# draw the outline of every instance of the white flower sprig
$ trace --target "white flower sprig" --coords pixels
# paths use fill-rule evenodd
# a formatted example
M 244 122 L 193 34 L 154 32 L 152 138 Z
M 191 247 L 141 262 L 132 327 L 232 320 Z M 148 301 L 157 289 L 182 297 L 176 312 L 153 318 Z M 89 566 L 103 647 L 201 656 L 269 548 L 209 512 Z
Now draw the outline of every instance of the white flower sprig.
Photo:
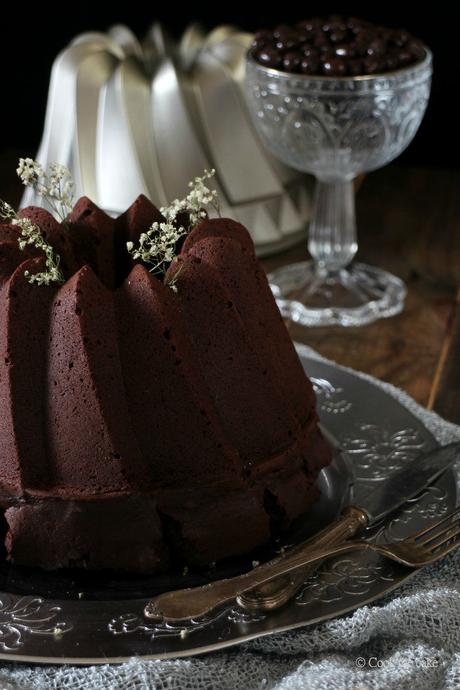
M 167 264 L 171 263 L 176 257 L 176 247 L 178 240 L 189 232 L 202 220 L 207 217 L 206 207 L 212 207 L 216 212 L 220 213 L 217 191 L 208 188 L 205 182 L 215 176 L 215 169 L 209 171 L 205 170 L 203 176 L 197 177 L 189 183 L 190 191 L 184 199 L 175 199 L 168 207 L 163 207 L 159 210 L 165 218 L 165 222 L 154 222 L 147 232 L 142 234 L 139 239 L 139 246 L 135 247 L 133 242 L 127 242 L 127 250 L 135 260 L 141 260 L 147 264 L 151 264 L 150 272 L 155 273 L 164 272 Z M 188 228 L 178 224 L 178 219 L 181 214 L 188 216 Z M 172 290 L 177 291 L 176 282 L 179 272 L 167 283 Z
M 133 242 L 128 242 L 127 247 L 134 260 L 142 260 L 144 263 L 151 264 L 150 272 L 155 273 L 163 272 L 168 264 L 172 262 L 176 256 L 175 251 L 178 240 L 188 232 L 183 226 L 176 227 L 172 222 L 154 222 L 146 233 L 142 233 L 139 239 L 139 245 L 136 249 Z
M 4 201 L 0 201 L 0 218 L 11 223 L 19 230 L 18 242 L 21 252 L 25 250 L 27 246 L 33 246 L 44 252 L 46 270 L 35 274 L 25 271 L 24 274 L 29 280 L 30 284 L 45 285 L 49 285 L 53 283 L 63 284 L 65 279 L 59 267 L 60 261 L 59 255 L 55 254 L 53 247 L 47 243 L 41 233 L 40 229 L 28 217 L 20 218 L 11 206 Z
M 216 190 L 212 190 L 208 188 L 205 182 L 215 176 L 215 169 L 210 170 L 205 170 L 203 176 L 194 178 L 189 184 L 190 191 L 184 199 L 176 199 L 167 207 L 160 208 L 160 211 L 164 216 L 167 221 L 174 222 L 180 213 L 188 213 L 190 221 L 189 224 L 189 229 L 193 228 L 202 220 L 207 217 L 206 207 L 212 207 L 219 215 L 220 211 L 218 195 Z
M 56 163 L 50 164 L 48 171 L 44 170 L 40 163 L 30 158 L 20 158 L 18 167 L 16 172 L 25 186 L 31 187 L 42 197 L 46 199 L 52 209 L 63 223 L 72 209 L 75 190 L 75 186 L 70 171 L 66 166 Z
M 6 202 L 0 199 L 0 219 L 10 223 L 12 220 L 17 218 L 17 215 L 14 209 Z

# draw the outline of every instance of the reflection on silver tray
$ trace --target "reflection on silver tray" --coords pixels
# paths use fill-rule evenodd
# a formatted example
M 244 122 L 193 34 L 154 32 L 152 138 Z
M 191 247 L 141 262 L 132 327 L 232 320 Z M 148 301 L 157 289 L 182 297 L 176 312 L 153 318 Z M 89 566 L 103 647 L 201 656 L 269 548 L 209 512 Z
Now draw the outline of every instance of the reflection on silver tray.
M 107 579 L 95 587 L 93 574 L 81 583 L 52 574 L 3 567 L 0 597 L 0 659 L 46 663 L 101 663 L 123 661 L 134 655 L 155 659 L 195 654 L 218 649 L 259 636 L 291 629 L 335 617 L 372 601 L 391 591 L 415 572 L 371 554 L 360 554 L 332 559 L 309 578 L 294 600 L 278 611 L 266 615 L 244 611 L 236 605 L 224 607 L 208 616 L 180 626 L 150 622 L 143 617 L 143 609 L 158 582 Z M 363 492 L 415 458 L 418 453 L 434 448 L 438 444 L 422 423 L 392 397 L 369 382 L 329 364 L 302 357 L 303 363 L 315 386 L 322 425 L 342 446 L 345 464 L 351 464 L 354 472 L 353 499 L 358 503 Z M 411 501 L 388 522 L 375 526 L 369 536 L 382 542 L 399 540 L 456 506 L 457 498 L 454 471 L 449 471 L 419 498 Z M 331 520 L 340 510 L 348 484 L 348 476 L 340 455 L 321 477 L 323 497 L 309 523 L 317 529 Z M 85 595 L 78 597 L 78 586 Z M 185 584 L 203 584 L 189 580 Z

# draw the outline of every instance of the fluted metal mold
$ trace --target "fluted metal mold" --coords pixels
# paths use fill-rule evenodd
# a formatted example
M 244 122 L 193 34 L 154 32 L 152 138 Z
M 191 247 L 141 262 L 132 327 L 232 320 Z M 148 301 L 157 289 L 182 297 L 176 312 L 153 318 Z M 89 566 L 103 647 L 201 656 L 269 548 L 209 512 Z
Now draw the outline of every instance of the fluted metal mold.
M 247 106 L 243 83 L 245 76 L 244 62 L 251 36 L 228 26 L 218 27 L 207 35 L 197 24 L 189 27 L 177 45 L 158 23 L 151 27 L 142 43 L 124 25 L 113 26 L 105 33 L 90 32 L 77 36 L 56 58 L 52 69 L 44 131 L 37 158 L 43 165 L 55 162 L 67 164 L 75 178 L 77 196 L 85 196 L 114 216 L 128 207 L 141 192 L 159 206 L 184 195 L 189 180 L 208 168 L 216 168 L 216 185 L 221 201 L 222 213 L 239 221 L 249 228 L 259 256 L 267 255 L 293 244 L 305 235 L 310 212 L 311 186 L 309 178 L 281 164 L 265 148 L 254 127 Z M 43 203 L 27 188 L 22 201 L 23 206 Z

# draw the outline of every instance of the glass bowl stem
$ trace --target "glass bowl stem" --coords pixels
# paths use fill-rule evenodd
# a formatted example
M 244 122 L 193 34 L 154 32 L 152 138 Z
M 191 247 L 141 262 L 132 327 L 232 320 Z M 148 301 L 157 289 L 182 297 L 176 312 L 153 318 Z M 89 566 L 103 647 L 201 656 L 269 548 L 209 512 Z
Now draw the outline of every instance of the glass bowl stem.
M 322 277 L 347 266 L 355 256 L 358 247 L 357 242 L 353 180 L 344 179 L 324 180 L 318 179 L 316 185 L 312 219 L 309 228 L 308 249 L 315 263 L 318 274 Z

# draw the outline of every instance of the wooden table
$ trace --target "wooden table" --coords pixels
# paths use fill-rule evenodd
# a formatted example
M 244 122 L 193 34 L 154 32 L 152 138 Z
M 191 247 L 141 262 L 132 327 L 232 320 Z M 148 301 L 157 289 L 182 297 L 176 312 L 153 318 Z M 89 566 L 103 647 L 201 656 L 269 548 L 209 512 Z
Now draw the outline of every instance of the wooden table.
M 404 389 L 420 403 L 452 421 L 460 422 L 460 172 L 402 167 L 391 165 L 366 177 L 357 195 L 357 216 L 359 232 L 359 248 L 358 259 L 389 270 L 404 280 L 408 288 L 406 307 L 400 315 L 358 328 L 323 327 L 306 329 L 293 324 L 289 326 L 293 338 L 309 345 L 325 356 L 337 362 L 369 373 Z M 301 246 L 263 262 L 267 271 L 286 263 L 305 259 L 305 248 Z
M 386 269 L 401 277 L 406 282 L 409 291 L 404 313 L 361 328 L 326 327 L 305 329 L 294 325 L 289 326 L 293 338 L 308 344 L 325 356 L 340 363 L 369 373 L 404 389 L 420 403 L 438 412 L 449 420 L 460 424 L 460 172 L 402 167 L 391 165 L 366 177 L 357 195 L 357 210 L 360 248 L 358 258 Z M 15 176 L 17 152 L 10 151 L 0 156 L 0 198 L 14 204 L 19 201 L 21 188 Z M 306 256 L 303 245 L 263 262 L 267 271 L 287 262 L 301 260 Z

